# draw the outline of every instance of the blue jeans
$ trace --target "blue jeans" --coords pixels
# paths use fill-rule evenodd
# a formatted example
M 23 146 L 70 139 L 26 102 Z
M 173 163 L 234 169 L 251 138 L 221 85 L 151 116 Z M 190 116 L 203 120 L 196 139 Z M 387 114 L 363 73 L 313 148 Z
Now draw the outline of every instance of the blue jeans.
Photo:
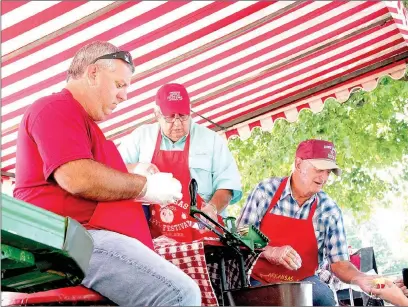
M 327 284 L 322 281 L 321 281 L 319 277 L 315 275 L 312 276 L 307 278 L 301 281 L 308 281 L 313 282 L 312 288 L 313 294 L 313 306 L 336 306 L 336 302 L 334 298 L 334 295 L 332 291 L 328 286 Z
M 90 230 L 94 243 L 94 249 L 87 274 L 83 281 L 83 285 L 96 291 L 121 306 L 201 306 L 201 294 L 198 285 L 187 275 L 178 268 L 135 239 L 113 232 L 102 230 Z
M 328 287 L 328 285 L 321 281 L 319 277 L 315 275 L 312 276 L 304 279 L 301 281 L 306 281 L 313 282 L 312 288 L 313 298 L 313 306 L 336 306 L 336 304 L 332 290 Z M 252 278 L 250 278 L 250 282 L 252 286 L 255 286 L 263 284 L 262 283 Z

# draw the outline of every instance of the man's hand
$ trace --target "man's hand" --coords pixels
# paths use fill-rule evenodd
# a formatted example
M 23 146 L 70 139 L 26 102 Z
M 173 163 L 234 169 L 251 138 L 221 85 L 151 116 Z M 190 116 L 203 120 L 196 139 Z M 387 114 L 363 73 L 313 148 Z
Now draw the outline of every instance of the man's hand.
M 137 162 L 139 163 L 127 164 L 126 166 L 129 172 L 135 174 L 141 175 L 146 177 L 153 174 L 160 172 L 156 165 L 155 165 L 151 163 L 147 163 Z
M 363 291 L 368 294 L 370 294 L 371 290 L 376 286 L 376 284 L 375 280 L 379 278 L 378 277 L 377 275 L 367 275 L 363 273 L 359 273 L 361 274 L 351 280 L 350 284 L 359 286 L 361 289 Z
M 217 221 L 217 218 L 218 212 L 215 206 L 216 205 L 214 205 L 210 203 L 203 203 L 201 209 L 202 213 L 203 212 L 211 218 L 216 221 Z M 203 233 L 209 231 L 211 231 L 200 222 L 198 222 L 198 225 L 201 233 Z M 215 225 L 208 220 L 203 217 L 205 216 L 200 216 L 200 219 L 202 219 L 208 224 L 213 227 L 215 227 Z
M 286 245 L 281 247 L 275 247 L 267 246 L 265 250 L 262 254 L 270 263 L 278 265 L 282 265 L 286 268 L 290 270 L 296 270 L 300 268 L 302 264 L 301 258 L 297 252 L 290 246 Z
M 181 188 L 181 183 L 176 179 L 175 179 L 171 173 L 157 173 L 146 177 L 146 184 L 140 196 L 137 197 L 136 200 L 141 202 L 153 204 L 157 204 L 165 206 L 171 203 L 176 204 L 182 197 Z
M 402 287 L 397 286 L 397 280 L 395 284 L 392 282 L 386 279 L 385 283 L 385 287 L 383 288 L 372 288 L 371 293 L 389 302 L 394 305 L 401 306 L 407 306 L 408 304 L 408 299 L 404 294 Z M 405 289 L 406 291 L 406 286 Z
M 216 206 L 210 203 L 203 203 L 203 205 L 201 209 L 201 211 L 208 215 L 211 218 L 216 221 L 217 221 L 217 216 L 218 212 Z
M 408 297 L 408 290 L 406 286 L 404 285 L 402 277 L 401 279 L 398 279 L 395 281 L 395 285 L 402 290 L 403 294 Z

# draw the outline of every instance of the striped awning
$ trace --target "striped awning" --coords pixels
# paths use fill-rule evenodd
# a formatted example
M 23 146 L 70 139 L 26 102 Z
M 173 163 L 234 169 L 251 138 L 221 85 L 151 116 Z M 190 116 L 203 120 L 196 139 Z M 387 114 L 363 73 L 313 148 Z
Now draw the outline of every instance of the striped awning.
M 119 144 L 122 138 L 139 125 L 154 121 L 152 109 L 156 90 L 165 83 L 176 82 L 184 84 L 190 93 L 194 120 L 227 136 L 240 135 L 246 138 L 253 127 L 259 126 L 268 131 L 276 118 L 283 117 L 293 121 L 302 107 L 319 111 L 327 97 L 347 97 L 353 87 L 371 88 L 379 77 L 390 74 L 395 77 L 401 77 L 408 60 L 408 15 L 401 2 L 385 1 L 152 1 L 2 1 L 2 73 L 2 139 L 1 150 L 2 172 L 14 173 L 17 130 L 23 114 L 27 107 L 38 98 L 60 90 L 65 84 L 66 71 L 73 56 L 80 47 L 94 40 L 105 40 L 131 52 L 136 68 L 129 91 L 128 100 L 119 105 L 108 120 L 99 123 L 107 137 Z

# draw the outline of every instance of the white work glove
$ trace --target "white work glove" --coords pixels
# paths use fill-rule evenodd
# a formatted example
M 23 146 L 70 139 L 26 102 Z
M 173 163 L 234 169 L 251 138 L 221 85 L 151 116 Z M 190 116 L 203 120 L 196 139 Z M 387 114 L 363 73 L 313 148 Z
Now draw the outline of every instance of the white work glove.
M 263 255 L 270 263 L 278 265 L 282 265 L 286 268 L 290 270 L 296 270 L 300 268 L 302 264 L 301 258 L 297 252 L 290 246 L 286 245 L 281 247 L 275 247 L 267 246 L 263 254 Z
M 142 188 L 146 190 L 143 197 L 137 197 L 137 201 L 153 204 L 158 204 L 162 206 L 165 206 L 171 203 L 174 204 L 178 202 L 182 197 L 181 188 L 181 183 L 177 179 L 173 178 L 173 174 L 169 173 L 160 173 L 160 172 L 146 177 L 147 180 L 144 188 Z
M 151 163 L 145 163 L 140 162 L 128 165 L 127 164 L 128 171 L 131 173 L 141 175 L 146 177 L 153 174 L 160 172 L 156 165 L 155 165 Z

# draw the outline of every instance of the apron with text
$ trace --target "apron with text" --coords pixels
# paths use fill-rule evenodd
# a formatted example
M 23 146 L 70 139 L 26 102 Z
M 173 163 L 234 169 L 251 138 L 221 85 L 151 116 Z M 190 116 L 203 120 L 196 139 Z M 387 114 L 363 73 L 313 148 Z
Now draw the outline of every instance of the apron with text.
M 151 212 L 150 225 L 156 251 L 160 255 L 178 267 L 198 284 L 202 297 L 202 305 L 207 306 L 218 306 L 217 297 L 211 282 L 219 280 L 220 272 L 218 264 L 207 266 L 204 247 L 218 237 L 211 231 L 201 231 L 195 227 L 198 225 L 197 221 L 189 215 L 190 205 L 189 183 L 191 178 L 189 164 L 190 135 L 188 135 L 183 151 L 168 151 L 160 150 L 160 146 L 162 139 L 162 133 L 159 131 L 153 156 L 151 162 L 156 165 L 161 172 L 167 172 L 172 173 L 175 178 L 179 180 L 182 186 L 182 192 L 183 196 L 181 200 L 178 204 L 171 204 L 162 208 L 158 205 L 150 205 Z M 231 260 L 225 262 L 226 268 L 226 272 L 233 274 L 231 284 L 233 286 L 240 287 L 240 280 L 236 263 Z M 251 269 L 256 258 L 254 257 L 246 261 L 247 269 Z M 197 208 L 201 209 L 203 202 L 202 198 L 197 193 Z M 218 214 L 218 222 L 223 225 L 221 218 Z
M 279 200 L 286 185 L 288 178 L 285 178 L 280 185 L 274 196 L 260 225 L 260 230 L 270 239 L 269 246 L 279 247 L 286 245 L 290 245 L 298 253 L 302 260 L 302 266 L 297 270 L 287 270 L 284 266 L 272 264 L 264 258 L 259 258 L 252 272 L 251 277 L 263 283 L 299 281 L 314 275 L 318 265 L 318 252 L 317 243 L 312 220 L 317 204 L 317 196 L 312 205 L 307 219 L 298 219 L 272 214 L 271 211 Z
M 174 178 L 178 179 L 181 182 L 183 198 L 176 204 L 170 204 L 164 207 L 154 204 L 150 205 L 150 226 L 152 237 L 155 238 L 163 235 L 180 242 L 190 242 L 196 239 L 207 237 L 216 237 L 210 230 L 203 233 L 198 229 L 198 225 L 196 220 L 190 216 L 190 205 L 189 184 L 191 179 L 189 165 L 190 134 L 187 136 L 185 145 L 183 150 L 169 151 L 159 149 L 163 137 L 160 130 L 159 131 L 151 163 L 157 166 L 160 172 L 165 172 L 172 173 Z M 197 208 L 201 209 L 203 202 L 202 198 L 197 193 Z

